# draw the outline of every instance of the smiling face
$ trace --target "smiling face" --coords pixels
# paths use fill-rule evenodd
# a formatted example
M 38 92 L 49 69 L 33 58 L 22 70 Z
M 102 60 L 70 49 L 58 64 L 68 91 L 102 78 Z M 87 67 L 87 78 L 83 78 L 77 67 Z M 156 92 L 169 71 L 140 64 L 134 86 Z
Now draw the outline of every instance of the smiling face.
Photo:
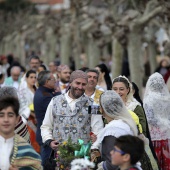
M 84 94 L 86 87 L 87 83 L 86 79 L 80 78 L 76 78 L 78 79 L 73 80 L 70 85 L 71 86 L 69 95 L 70 95 L 71 98 L 76 99 L 80 97 Z
M 113 90 L 120 95 L 120 96 L 124 102 L 126 102 L 126 98 L 128 93 L 129 93 L 129 88 L 127 88 L 123 82 L 115 82 L 114 84 L 113 82 L 112 89 Z
M 9 106 L 9 107 L 6 108 L 0 111 L 0 135 L 7 139 L 13 136 L 14 135 L 14 131 L 15 127 L 18 122 L 19 118 L 20 117 L 15 115 L 17 114 L 15 114 L 13 108 Z

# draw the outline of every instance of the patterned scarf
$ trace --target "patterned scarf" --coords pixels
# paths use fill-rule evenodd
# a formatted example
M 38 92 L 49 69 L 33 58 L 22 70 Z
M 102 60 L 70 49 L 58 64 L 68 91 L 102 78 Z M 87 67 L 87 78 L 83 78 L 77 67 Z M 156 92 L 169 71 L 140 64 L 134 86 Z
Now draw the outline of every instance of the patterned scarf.
M 40 170 L 42 169 L 41 164 L 41 160 L 40 156 L 25 140 L 18 135 L 16 134 L 14 137 L 14 145 L 11 157 L 11 165 L 13 165 L 17 167 L 21 170 Z

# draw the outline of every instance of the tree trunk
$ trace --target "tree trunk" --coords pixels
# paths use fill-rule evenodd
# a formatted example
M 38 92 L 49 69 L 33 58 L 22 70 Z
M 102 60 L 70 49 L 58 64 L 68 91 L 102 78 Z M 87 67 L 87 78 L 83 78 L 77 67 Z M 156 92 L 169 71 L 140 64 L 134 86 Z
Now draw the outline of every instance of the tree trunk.
M 87 53 L 88 60 L 88 64 L 89 68 L 93 68 L 97 65 L 99 64 L 100 58 L 100 53 L 99 46 L 98 48 L 96 41 L 92 38 L 94 37 L 90 37 L 88 41 L 88 55 Z
M 46 41 L 48 45 L 47 56 L 46 55 L 47 60 L 46 58 L 46 64 L 49 64 L 49 62 L 54 61 L 56 53 L 55 49 L 57 41 L 55 40 L 57 40 L 56 36 L 53 31 L 52 28 L 48 28 L 47 32 L 46 33 Z
M 151 24 L 150 22 L 148 29 L 148 33 L 150 38 L 148 41 L 148 45 L 149 59 L 151 74 L 154 73 L 155 70 L 157 66 L 156 55 L 157 54 L 156 51 L 157 46 L 156 48 L 155 38 L 155 34 L 158 29 L 158 27 L 154 24 L 153 24 L 151 20 Z
M 141 47 L 141 33 L 137 30 L 134 28 L 128 35 L 128 48 L 127 46 L 128 51 L 129 63 L 130 69 L 130 73 L 131 81 L 132 81 L 136 83 L 140 90 L 140 94 L 142 94 L 143 80 L 143 74 L 144 70 L 143 63 L 143 59 L 141 55 L 142 54 Z
M 112 50 L 113 48 L 112 53 L 112 69 L 111 67 L 112 73 L 112 78 L 114 78 L 120 75 L 121 74 L 122 66 L 122 65 L 123 49 L 121 45 L 117 40 L 116 38 L 113 38 L 112 45 Z
M 60 41 L 61 43 L 61 52 L 60 54 L 61 64 L 64 64 L 69 65 L 69 58 L 71 55 L 71 47 L 72 49 L 71 43 L 72 45 L 71 39 L 71 35 L 70 28 L 69 24 L 63 24 L 65 25 L 61 28 L 62 32 Z
M 155 70 L 157 66 L 156 55 L 157 55 L 156 50 L 156 44 L 153 42 L 149 42 L 148 46 L 149 58 L 150 68 L 151 74 L 154 73 Z

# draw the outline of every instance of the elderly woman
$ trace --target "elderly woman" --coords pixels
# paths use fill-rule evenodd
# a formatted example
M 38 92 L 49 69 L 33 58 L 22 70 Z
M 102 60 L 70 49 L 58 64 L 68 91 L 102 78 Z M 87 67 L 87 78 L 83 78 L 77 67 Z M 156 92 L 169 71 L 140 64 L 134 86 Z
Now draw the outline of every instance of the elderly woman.
M 161 74 L 157 73 L 153 73 L 149 78 L 146 85 L 146 88 L 143 101 L 144 103 L 144 108 L 147 118 L 149 126 L 151 137 L 155 151 L 157 155 L 159 164 L 161 168 L 161 170 L 170 170 L 170 144 L 169 146 L 170 138 L 170 95 L 167 87 Z
M 116 92 L 107 90 L 109 91 L 106 91 L 101 95 L 100 100 L 101 112 L 104 118 L 107 119 L 108 124 L 106 126 L 102 131 L 99 136 L 99 137 L 96 142 L 96 144 L 100 144 L 102 149 L 101 150 L 101 154 L 103 162 L 99 165 L 105 170 L 112 170 L 117 169 L 117 166 L 112 166 L 111 161 L 110 152 L 114 149 L 114 145 L 115 139 L 123 135 L 128 135 L 126 134 L 133 135 L 137 136 L 137 129 L 135 123 L 132 118 L 125 106 L 121 98 Z

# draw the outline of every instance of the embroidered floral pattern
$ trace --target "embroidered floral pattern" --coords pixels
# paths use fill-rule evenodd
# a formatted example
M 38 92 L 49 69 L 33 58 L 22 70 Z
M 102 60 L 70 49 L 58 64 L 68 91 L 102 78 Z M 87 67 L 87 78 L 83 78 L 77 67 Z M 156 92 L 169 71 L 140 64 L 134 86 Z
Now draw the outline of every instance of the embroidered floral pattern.
M 75 109 L 76 110 L 72 111 L 67 102 L 63 94 L 52 99 L 54 100 L 53 104 L 53 112 L 52 112 L 54 119 L 54 128 L 53 135 L 55 139 L 60 141 L 61 142 L 68 139 L 69 135 L 73 141 L 73 142 L 77 142 L 77 139 L 80 138 L 87 142 L 90 140 L 90 133 L 91 119 L 91 115 L 88 114 L 88 106 L 92 104 L 92 102 L 88 97 L 84 96 L 81 97 L 81 100 L 76 103 Z M 57 134 L 60 133 L 60 135 Z

